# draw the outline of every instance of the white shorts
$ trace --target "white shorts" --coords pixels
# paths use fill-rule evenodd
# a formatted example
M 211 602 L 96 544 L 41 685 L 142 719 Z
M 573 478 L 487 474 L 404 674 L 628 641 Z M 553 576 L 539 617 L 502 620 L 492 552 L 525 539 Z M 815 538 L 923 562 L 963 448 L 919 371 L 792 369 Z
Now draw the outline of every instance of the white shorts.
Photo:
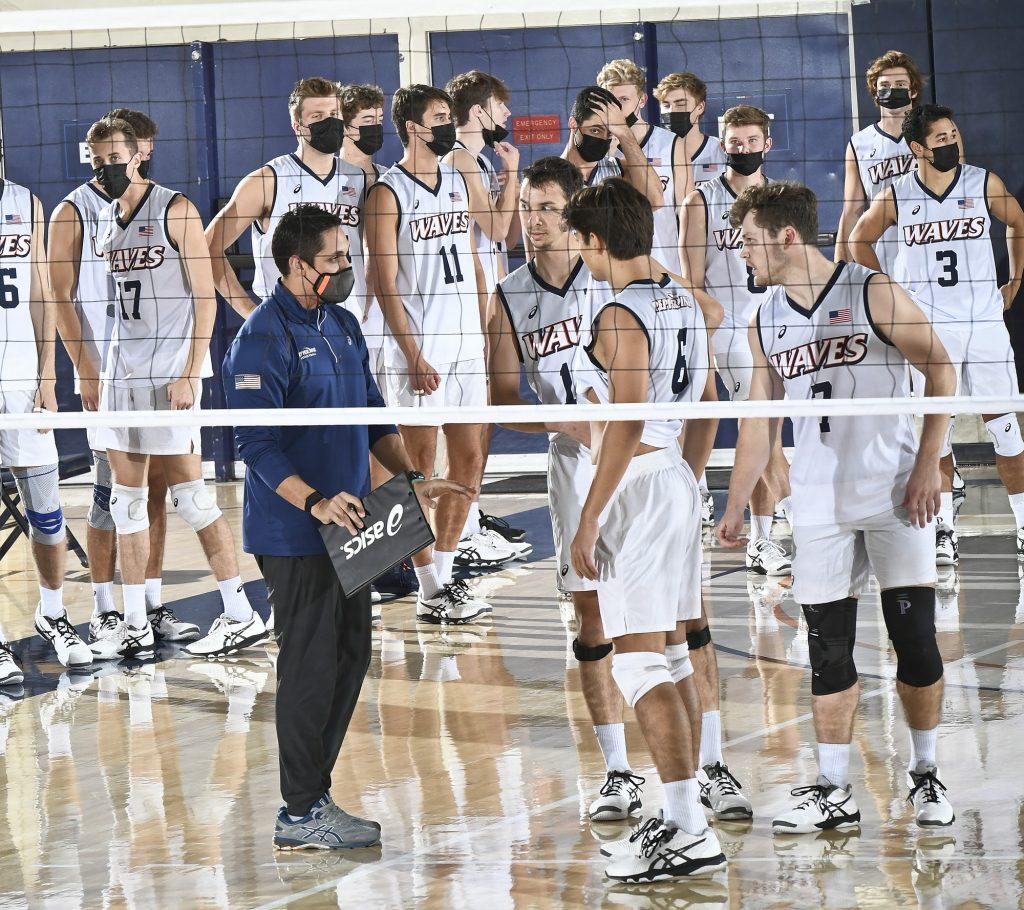
M 0 435 L 0 465 L 7 467 L 37 467 L 57 464 L 58 456 L 53 432 L 41 433 L 36 430 L 1 430 Z M 26 390 L 13 390 L 0 393 L 0 413 L 11 414 L 21 414 L 30 413 L 34 410 L 35 392 Z
M 1019 391 L 1014 356 L 1008 332 L 1002 318 L 954 326 L 933 323 L 935 332 L 941 340 L 956 371 L 958 384 L 956 395 L 1014 397 Z M 915 394 L 923 394 L 924 376 L 914 368 L 912 374 Z
M 90 439 L 90 445 L 97 449 L 152 455 L 186 455 L 201 452 L 200 426 L 196 425 L 169 427 L 102 427 Z M 131 388 L 104 381 L 101 387 L 100 411 L 171 411 L 167 395 L 167 386 Z M 199 412 L 201 387 L 191 411 Z
M 794 526 L 793 597 L 800 605 L 815 605 L 858 596 L 864 591 L 870 573 L 875 575 L 881 590 L 905 586 L 928 586 L 936 583 L 934 526 L 916 527 L 910 524 L 905 509 L 899 508 L 852 524 Z
M 738 401 L 745 401 L 749 398 L 753 367 L 753 360 L 749 345 L 748 329 L 741 327 L 722 327 L 712 335 L 712 343 L 715 354 L 715 363 L 718 373 L 727 389 L 731 400 Z
M 409 377 L 408 369 L 403 364 L 399 369 L 393 361 L 386 368 L 386 400 L 390 407 L 413 407 L 425 409 L 433 409 L 445 407 L 466 407 L 485 406 L 488 402 L 487 382 L 483 358 L 434 367 L 440 375 L 440 384 L 437 390 L 428 395 L 414 393 Z
M 557 588 L 562 592 L 597 591 L 597 583 L 579 576 L 572 564 L 570 551 L 572 542 L 578 528 L 581 511 L 588 494 L 594 471 L 590 452 L 576 441 L 560 435 L 549 443 L 547 481 L 549 506 L 555 553 L 558 567 Z
M 678 622 L 699 618 L 701 611 L 701 541 L 700 496 L 696 480 L 675 446 L 633 457 L 601 525 L 598 548 L 610 554 L 610 578 L 596 583 L 605 635 L 613 639 L 627 634 L 674 631 Z

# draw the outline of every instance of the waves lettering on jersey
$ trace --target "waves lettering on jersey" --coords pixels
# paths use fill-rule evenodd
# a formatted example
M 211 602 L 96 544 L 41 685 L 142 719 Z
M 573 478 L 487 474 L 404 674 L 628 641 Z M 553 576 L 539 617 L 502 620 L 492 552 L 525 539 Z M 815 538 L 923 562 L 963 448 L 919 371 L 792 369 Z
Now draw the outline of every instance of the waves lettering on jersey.
M 313 205 L 340 218 L 344 226 L 358 227 L 360 223 L 360 217 L 361 211 L 359 206 L 348 205 L 341 203 L 319 202 L 291 202 L 288 206 L 290 211 L 304 205 Z
M 977 239 L 984 236 L 986 221 L 984 215 L 970 218 L 952 219 L 903 226 L 904 243 L 909 246 L 969 239 Z
M 31 234 L 5 234 L 0 236 L 0 258 L 23 258 L 29 256 L 31 249 Z
M 867 333 L 856 333 L 852 335 L 832 337 L 812 341 L 771 355 L 770 360 L 780 375 L 785 379 L 792 379 L 822 369 L 852 365 L 860 362 L 866 357 Z
M 110 273 L 128 272 L 140 269 L 157 269 L 163 264 L 165 255 L 165 246 L 144 246 L 110 250 L 106 255 L 108 260 L 108 265 Z
M 469 230 L 470 219 L 468 211 L 459 211 L 455 212 L 436 214 L 411 220 L 409 224 L 411 236 L 413 242 L 430 239 L 452 234 L 465 233 Z
M 868 169 L 869 180 L 876 186 L 884 180 L 897 177 L 908 173 L 912 170 L 915 159 L 912 153 L 892 157 L 871 165 Z
M 721 251 L 728 249 L 737 250 L 742 248 L 743 244 L 741 238 L 742 228 L 730 228 L 721 230 L 714 230 L 713 235 L 717 248 Z
M 523 334 L 522 338 L 529 356 L 534 361 L 578 346 L 580 339 L 582 320 L 582 316 L 575 316 L 543 327 L 535 331 Z

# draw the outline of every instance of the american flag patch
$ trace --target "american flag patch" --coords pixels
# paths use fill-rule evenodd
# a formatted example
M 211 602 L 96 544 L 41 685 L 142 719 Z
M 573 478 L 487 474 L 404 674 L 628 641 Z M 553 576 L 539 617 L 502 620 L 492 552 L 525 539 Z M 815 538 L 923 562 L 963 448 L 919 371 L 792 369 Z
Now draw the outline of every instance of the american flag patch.
M 714 163 L 705 163 L 700 166 L 705 171 L 716 169 L 718 165 Z
M 138 227 L 138 233 L 143 236 L 150 237 L 154 236 L 155 230 L 152 225 L 142 225 Z
M 852 324 L 852 316 L 850 308 L 841 308 L 829 312 L 829 325 Z
M 965 198 L 957 199 L 957 207 L 963 209 L 974 208 L 974 199 L 969 197 Z
M 235 374 L 235 390 L 249 389 L 256 390 L 261 389 L 261 378 L 259 374 Z
M 5 214 L 4 219 L 5 224 L 22 224 L 23 220 L 20 214 L 16 213 L 11 214 Z
M 658 157 L 647 158 L 649 164 L 656 166 L 662 166 L 662 158 Z
M 349 196 L 353 196 L 357 195 L 357 190 L 354 188 L 346 185 L 341 188 L 342 195 Z
M 456 191 L 449 193 L 449 196 L 452 201 L 459 202 L 463 201 L 462 200 L 461 192 Z

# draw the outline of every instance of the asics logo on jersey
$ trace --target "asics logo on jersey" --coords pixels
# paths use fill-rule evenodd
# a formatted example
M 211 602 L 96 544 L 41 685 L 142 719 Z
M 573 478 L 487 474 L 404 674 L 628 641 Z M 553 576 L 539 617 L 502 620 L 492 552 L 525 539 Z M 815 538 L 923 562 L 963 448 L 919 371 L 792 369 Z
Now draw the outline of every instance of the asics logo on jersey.
M 536 304 L 529 312 L 527 318 L 531 319 L 535 317 L 539 309 L 539 304 Z
M 779 331 L 777 337 L 780 339 L 784 337 L 787 331 L 788 326 L 783 325 Z
M 868 170 L 869 179 L 873 184 L 877 184 L 886 179 L 893 178 L 908 173 L 912 168 L 915 160 L 913 154 L 906 154 L 889 158 L 872 165 Z
M 23 258 L 28 256 L 31 250 L 31 234 L 9 234 L 0 236 L 0 258 Z
M 731 228 L 729 229 L 713 231 L 714 240 L 718 249 L 723 250 L 730 249 L 734 250 L 742 248 L 741 232 L 741 228 Z
M 110 250 L 106 255 L 108 260 L 109 271 L 113 273 L 128 272 L 140 269 L 157 269 L 163 264 L 165 255 L 165 247 L 161 246 L 144 246 Z
M 984 235 L 986 220 L 984 216 L 973 217 L 930 222 L 903 226 L 904 244 L 910 246 L 979 238 Z
M 530 359 L 536 361 L 544 357 L 578 346 L 580 339 L 582 316 L 575 316 L 543 327 L 533 332 L 523 334 L 522 339 Z
M 293 194 L 297 194 L 300 192 L 301 188 L 301 184 L 297 184 L 293 189 Z
M 790 379 L 823 369 L 841 366 L 849 366 L 860 362 L 866 357 L 867 333 L 857 333 L 849 336 L 841 336 L 819 339 L 771 355 L 770 360 L 780 375 L 785 379 Z
M 911 214 L 914 215 L 918 214 L 921 208 L 921 206 L 920 205 L 916 205 L 913 209 Z
M 289 204 L 289 210 L 293 210 L 302 205 L 313 205 L 335 215 L 340 218 L 344 226 L 358 227 L 360 223 L 360 207 L 348 205 L 341 203 L 317 202 L 310 203 L 302 202 L 294 202 Z
M 468 232 L 470 222 L 469 211 L 458 211 L 456 212 L 436 214 L 416 219 L 410 221 L 410 230 L 412 241 L 416 242 L 448 235 Z
M 569 568 L 568 564 L 562 564 L 560 572 L 561 576 L 564 577 L 568 574 Z

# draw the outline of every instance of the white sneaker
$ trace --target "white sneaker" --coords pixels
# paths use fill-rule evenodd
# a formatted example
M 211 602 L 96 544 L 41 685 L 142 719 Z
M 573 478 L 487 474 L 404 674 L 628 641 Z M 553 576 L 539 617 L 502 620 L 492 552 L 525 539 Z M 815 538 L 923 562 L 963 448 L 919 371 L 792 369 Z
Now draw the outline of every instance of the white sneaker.
M 709 827 L 699 835 L 691 835 L 670 824 L 656 823 L 640 839 L 640 850 L 638 856 L 624 856 L 613 859 L 606 868 L 605 873 L 608 878 L 622 882 L 641 883 L 711 874 L 726 867 L 726 859 L 715 833 Z
M 606 779 L 599 792 L 599 796 L 591 802 L 588 812 L 590 820 L 600 822 L 625 820 L 642 808 L 641 789 L 645 779 L 628 771 L 623 772 L 611 770 L 606 773 Z
M 147 613 L 147 617 L 153 629 L 154 635 L 157 640 L 172 642 L 189 642 L 197 640 L 201 635 L 200 629 L 198 625 L 181 620 L 168 608 L 163 605 Z
M 1024 528 L 1018 528 L 1017 533 L 1017 556 L 1018 560 L 1024 560 Z
M 698 774 L 702 804 L 711 810 L 717 819 L 726 820 L 749 819 L 753 816 L 751 801 L 741 792 L 741 786 L 737 779 L 730 773 L 727 765 L 718 763 L 705 765 Z
M 485 601 L 475 600 L 470 593 L 467 585 L 462 580 L 456 580 L 444 586 L 433 598 L 425 598 L 421 589 L 417 597 L 417 621 L 435 624 L 460 624 L 477 621 L 490 616 L 492 609 Z
M 956 532 L 943 527 L 936 529 L 936 566 L 948 566 L 955 565 L 958 561 L 958 540 Z M 1018 553 L 1020 553 L 1021 541 L 1021 535 L 1018 531 Z
M 708 490 L 701 490 L 701 516 L 702 526 L 706 527 L 713 526 L 715 522 L 715 505 L 712 493 Z
M 258 613 L 254 611 L 247 620 L 236 621 L 223 614 L 217 617 L 206 636 L 186 647 L 184 652 L 191 656 L 213 658 L 228 656 L 266 640 L 267 636 L 266 628 Z
M 782 547 L 767 538 L 762 538 L 748 544 L 746 551 L 746 566 L 748 571 L 769 576 L 785 576 L 792 574 L 792 566 L 790 558 Z
M 916 769 L 908 772 L 908 784 L 911 788 L 907 799 L 914 805 L 916 823 L 921 827 L 941 827 L 951 825 L 955 819 L 955 814 L 952 806 L 945 794 L 946 789 L 937 776 L 937 767 L 932 763 L 919 762 Z
M 791 795 L 803 798 L 796 806 L 776 816 L 772 821 L 773 834 L 799 834 L 859 826 L 860 814 L 852 793 L 852 786 L 842 789 L 830 784 L 826 778 L 819 776 L 815 784 L 793 789 Z
M 10 647 L 6 642 L 0 641 L 0 686 L 14 686 L 22 684 L 24 680 L 24 673 L 18 664 Z
M 954 515 L 954 521 L 958 518 L 961 509 L 967 498 L 966 491 L 966 484 L 957 467 L 954 466 L 952 482 L 952 496 Z
M 509 540 L 503 536 L 498 531 L 492 530 L 485 530 L 479 533 L 497 548 L 503 545 L 510 549 L 513 553 L 512 559 L 518 561 L 524 561 L 533 551 L 533 545 L 526 540 L 520 541 L 515 541 Z
M 663 813 L 660 809 L 656 815 L 642 816 L 637 825 L 630 830 L 626 837 L 603 842 L 600 848 L 601 855 L 610 858 L 618 858 L 639 855 L 642 843 L 649 831 L 663 824 Z
M 89 633 L 90 649 L 94 660 L 99 661 L 115 660 L 121 657 L 121 648 L 124 636 L 124 618 L 115 611 L 107 611 L 100 614 L 94 614 L 90 621 Z
M 40 601 L 35 612 L 35 628 L 42 638 L 52 645 L 61 664 L 67 667 L 83 667 L 92 664 L 92 652 L 69 622 L 65 610 L 59 617 L 53 618 L 46 617 L 42 612 L 42 604 Z
M 127 659 L 152 657 L 155 649 L 155 638 L 152 626 L 147 622 L 142 629 L 133 627 L 124 622 L 121 626 L 121 638 L 118 648 L 119 656 Z
M 462 568 L 487 568 L 499 566 L 516 558 L 516 550 L 512 544 L 493 532 L 479 532 L 459 541 L 454 561 L 455 565 Z

